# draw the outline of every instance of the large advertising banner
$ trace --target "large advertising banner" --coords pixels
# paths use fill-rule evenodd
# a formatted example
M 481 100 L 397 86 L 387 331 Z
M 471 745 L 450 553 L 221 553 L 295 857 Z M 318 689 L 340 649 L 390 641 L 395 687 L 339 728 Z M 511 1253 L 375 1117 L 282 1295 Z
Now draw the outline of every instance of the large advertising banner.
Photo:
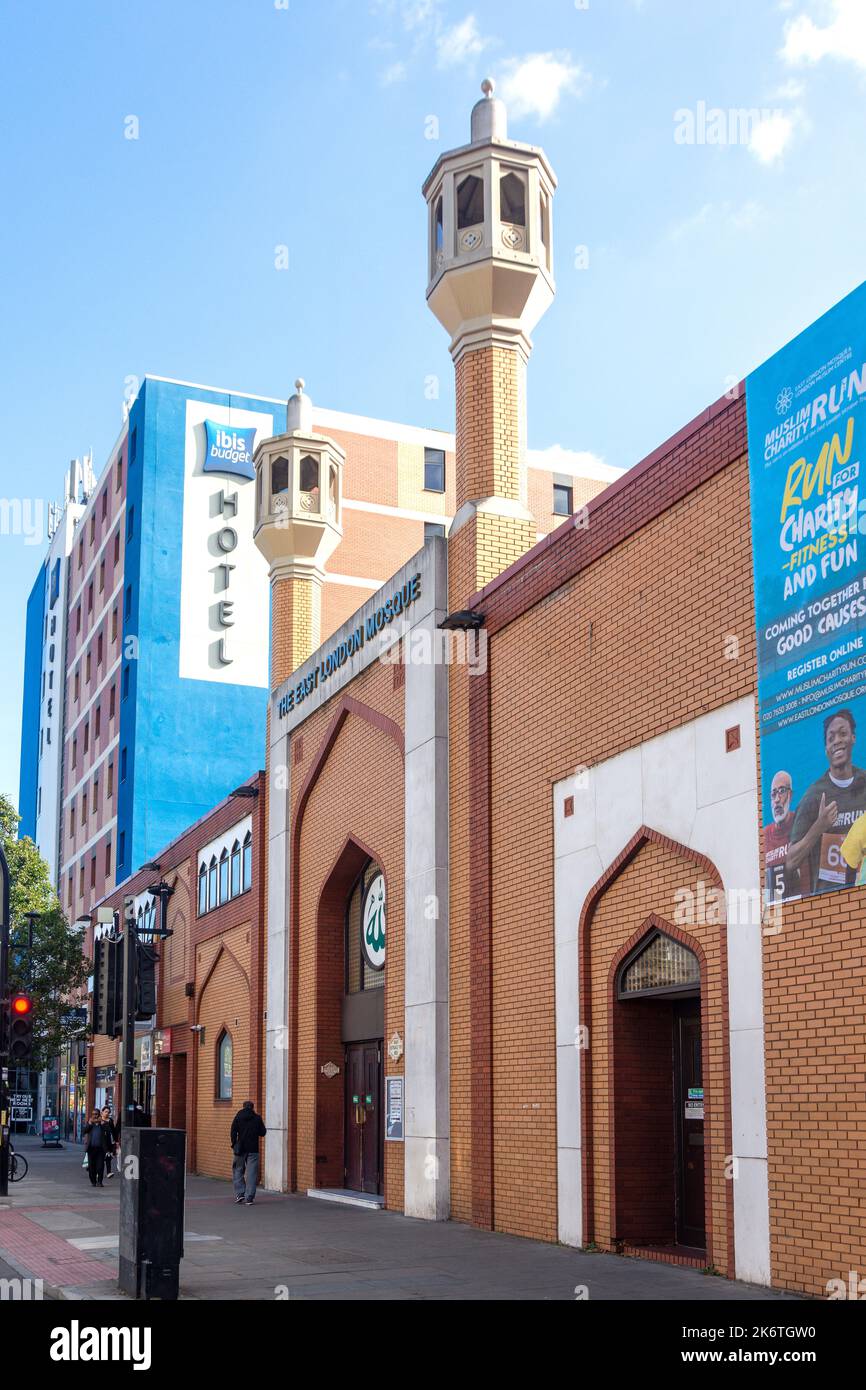
M 866 289 L 865 283 L 747 378 L 746 389 L 758 663 L 759 732 L 762 786 L 762 846 L 766 891 L 773 901 L 837 890 L 866 880 L 866 481 L 861 470 L 866 460 Z

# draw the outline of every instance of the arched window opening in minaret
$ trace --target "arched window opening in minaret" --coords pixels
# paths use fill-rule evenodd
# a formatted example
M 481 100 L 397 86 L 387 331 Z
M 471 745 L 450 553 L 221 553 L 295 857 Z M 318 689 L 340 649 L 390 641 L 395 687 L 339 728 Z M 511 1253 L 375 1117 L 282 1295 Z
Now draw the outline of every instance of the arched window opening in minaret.
M 502 222 L 518 226 L 525 227 L 526 223 L 526 191 L 523 179 L 514 172 L 509 172 L 502 177 L 500 183 L 500 218 Z
M 282 455 L 272 460 L 271 469 L 271 496 L 289 491 L 289 466 L 288 459 Z
M 461 229 L 477 225 L 484 222 L 484 191 L 482 179 L 470 173 L 458 186 L 457 193 L 457 227 Z
M 319 511 L 319 460 L 311 455 L 306 455 L 301 459 L 300 468 L 300 484 L 299 488 L 301 505 L 305 510 L 314 511 Z

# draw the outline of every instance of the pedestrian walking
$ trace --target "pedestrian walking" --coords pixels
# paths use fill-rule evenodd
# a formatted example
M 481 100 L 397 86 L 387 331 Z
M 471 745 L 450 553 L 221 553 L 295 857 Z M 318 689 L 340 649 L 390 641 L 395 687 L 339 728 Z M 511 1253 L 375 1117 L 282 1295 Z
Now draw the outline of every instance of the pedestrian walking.
M 103 1123 L 102 1112 L 98 1109 L 94 1109 L 89 1122 L 84 1127 L 83 1133 L 90 1181 L 93 1186 L 102 1188 L 106 1153 L 113 1144 L 113 1133 L 111 1127 Z
M 111 1137 L 111 1147 L 106 1150 L 105 1161 L 105 1179 L 110 1179 L 114 1174 L 113 1169 L 114 1161 L 117 1151 L 119 1136 L 119 1128 L 112 1116 L 110 1106 L 104 1105 L 101 1111 L 101 1117 L 103 1125 L 107 1126 Z
M 233 1155 L 232 1172 L 236 1204 L 253 1205 L 257 1187 L 259 1164 L 259 1140 L 267 1132 L 261 1117 L 255 1110 L 253 1100 L 246 1100 L 232 1122 L 230 1137 Z

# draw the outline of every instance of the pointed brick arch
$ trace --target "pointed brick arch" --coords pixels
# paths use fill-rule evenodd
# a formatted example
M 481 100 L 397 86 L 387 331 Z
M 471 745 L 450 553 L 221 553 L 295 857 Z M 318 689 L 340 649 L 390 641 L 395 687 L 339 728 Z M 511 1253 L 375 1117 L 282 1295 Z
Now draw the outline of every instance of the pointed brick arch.
M 714 960 L 710 962 L 704 943 L 662 914 L 651 911 L 612 955 L 606 974 L 605 990 L 607 1061 L 603 1073 L 594 1079 L 607 1087 L 607 1136 L 612 1230 L 616 1219 L 613 1013 L 613 999 L 617 970 L 624 959 L 650 933 L 659 929 L 689 948 L 698 958 L 701 974 L 701 1012 L 705 1057 L 708 1051 L 710 1018 L 717 1019 L 722 1060 L 716 1090 L 722 1094 L 713 1099 L 716 1123 L 710 1129 L 708 1113 L 706 1154 L 707 1192 L 711 1191 L 710 1177 L 733 1148 L 731 1123 L 727 960 L 727 928 L 724 916 L 711 932 Z M 647 826 L 641 826 L 594 884 L 582 907 L 578 929 L 579 1003 L 581 1024 L 589 1029 L 589 1045 L 581 1048 L 581 1104 L 583 1219 L 584 1241 L 595 1240 L 595 1142 L 593 1112 L 593 1005 L 593 925 L 604 896 L 647 846 L 653 845 L 690 864 L 716 888 L 723 891 L 722 877 L 709 857 Z M 730 1180 L 726 1184 L 723 1222 L 714 1222 L 711 1196 L 706 1203 L 707 1260 L 734 1275 L 733 1195 Z

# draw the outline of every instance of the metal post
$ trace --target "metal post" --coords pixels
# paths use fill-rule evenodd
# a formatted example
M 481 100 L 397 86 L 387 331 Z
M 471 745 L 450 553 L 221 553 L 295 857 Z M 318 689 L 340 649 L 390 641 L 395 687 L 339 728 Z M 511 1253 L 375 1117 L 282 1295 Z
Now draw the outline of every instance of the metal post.
M 3 1049 L 0 1053 L 0 1197 L 8 1196 L 10 1127 L 9 1123 L 8 1064 L 9 996 L 8 967 L 9 963 L 10 905 L 10 888 L 8 862 L 0 845 L 0 1008 L 3 1016 L 1 1032 L 3 1041 Z
M 123 963 L 123 1006 L 121 1120 L 122 1129 L 135 1126 L 134 1089 L 135 1041 L 135 957 L 136 933 L 133 897 L 124 898 Z

